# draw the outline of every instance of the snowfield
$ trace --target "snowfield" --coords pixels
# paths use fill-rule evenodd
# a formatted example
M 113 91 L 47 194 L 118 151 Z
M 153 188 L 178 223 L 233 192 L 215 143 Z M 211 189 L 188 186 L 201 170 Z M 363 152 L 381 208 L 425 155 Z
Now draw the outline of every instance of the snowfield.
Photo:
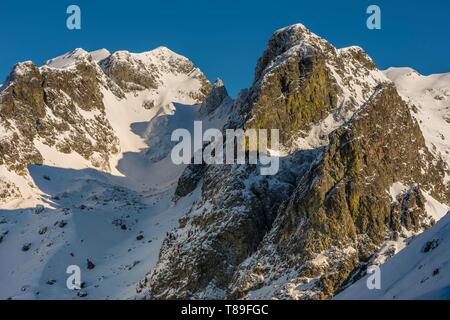
M 355 299 L 365 300 L 378 299 L 390 300 L 393 299 L 399 300 L 412 299 L 450 299 L 450 215 L 448 214 L 429 230 L 420 235 L 409 240 L 408 246 L 381 266 L 381 289 L 369 290 L 366 285 L 368 276 L 364 277 L 335 297 L 336 300 Z

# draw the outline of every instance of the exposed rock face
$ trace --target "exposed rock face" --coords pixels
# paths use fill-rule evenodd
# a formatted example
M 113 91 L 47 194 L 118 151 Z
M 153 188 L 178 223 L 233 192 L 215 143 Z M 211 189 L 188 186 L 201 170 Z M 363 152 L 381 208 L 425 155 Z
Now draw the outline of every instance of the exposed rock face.
M 164 47 L 161 47 L 151 51 L 137 54 L 126 51 L 119 51 L 114 53 L 107 58 L 101 61 L 101 66 L 106 74 L 122 89 L 127 92 L 134 91 L 139 91 L 147 89 L 157 89 L 164 84 L 164 76 L 168 74 L 177 75 L 183 74 L 183 75 L 196 77 L 201 81 L 202 86 L 194 98 L 199 104 L 205 99 L 211 89 L 211 86 L 205 76 L 194 66 L 192 62 Z
M 235 125 L 246 128 L 255 128 L 280 129 L 280 140 L 286 148 L 294 150 L 300 146 L 315 147 L 327 144 L 327 135 L 348 119 L 359 106 L 371 96 L 377 84 L 385 80 L 384 76 L 376 69 L 374 64 L 362 49 L 354 47 L 337 50 L 325 40 L 312 33 L 301 25 L 294 25 L 275 32 L 269 40 L 268 46 L 256 67 L 254 83 L 240 107 L 241 119 Z M 331 121 L 323 121 L 332 114 Z M 317 135 L 312 139 L 311 134 Z
M 433 223 L 424 213 L 424 199 L 420 190 L 429 192 L 446 203 L 450 199 L 445 197 L 443 181 L 444 173 L 442 164 L 432 165 L 433 158 L 427 149 L 419 127 L 392 85 L 388 85 L 377 93 L 359 113 L 345 126 L 335 131 L 330 138 L 330 144 L 327 148 L 320 163 L 302 178 L 293 195 L 281 208 L 273 227 L 266 236 L 259 249 L 236 274 L 234 282 L 230 287 L 232 297 L 244 297 L 246 292 L 273 284 L 271 295 L 278 298 L 330 298 L 360 264 L 367 261 L 386 239 L 390 239 L 403 230 L 418 231 L 428 227 Z M 410 190 L 394 204 L 386 191 L 394 183 L 399 181 L 410 186 Z
M 231 279 L 237 266 L 255 250 L 274 220 L 278 206 L 294 189 L 296 181 L 293 172 L 305 172 L 314 153 L 306 152 L 294 156 L 283 163 L 279 174 L 271 179 L 259 176 L 257 168 L 246 166 L 206 166 L 195 174 L 191 171 L 186 172 L 186 177 L 191 177 L 193 181 L 188 190 L 197 187 L 198 173 L 202 172 L 201 197 L 186 217 L 180 220 L 180 228 L 170 233 L 164 242 L 160 254 L 159 264 L 141 285 L 149 285 L 151 298 L 177 299 L 184 298 L 225 298 L 225 290 Z M 186 193 L 186 187 L 179 187 L 177 192 L 180 196 Z
M 197 188 L 198 184 L 202 178 L 206 168 L 205 164 L 201 165 L 190 164 L 184 171 L 178 181 L 176 190 L 175 191 L 175 200 L 188 195 L 194 191 Z
M 234 113 L 226 127 L 280 129 L 282 148 L 288 155 L 282 159 L 279 174 L 269 177 L 261 177 L 254 166 L 203 166 L 196 169 L 189 167 L 180 180 L 177 193 L 180 198 L 201 187 L 202 195 L 185 218 L 181 219 L 179 228 L 171 232 L 163 243 L 158 264 L 140 285 L 152 299 L 193 298 L 330 298 L 363 267 L 387 240 L 397 238 L 408 232 L 418 232 L 434 223 L 424 210 L 424 192 L 443 202 L 450 202 L 448 189 L 444 184 L 445 164 L 428 151 L 420 129 L 394 87 L 376 68 L 373 62 L 360 48 L 352 47 L 338 50 L 299 24 L 275 32 L 265 52 L 258 62 L 252 87 L 240 94 L 233 107 Z M 396 181 L 410 187 L 394 201 L 388 191 Z
M 96 64 L 87 59 L 77 61 L 72 69 L 55 69 L 48 67 L 37 68 L 33 63 L 29 62 L 17 64 L 8 79 L 9 85 L 0 93 L 1 113 L 1 124 L 6 130 L 10 138 L 1 140 L 1 149 L 0 164 L 6 164 L 10 170 L 24 174 L 28 164 L 42 164 L 42 156 L 35 146 L 33 140 L 37 138 L 50 147 L 54 146 L 58 150 L 64 153 L 76 152 L 92 162 L 96 166 L 105 170 L 109 169 L 108 159 L 110 155 L 118 152 L 118 142 L 112 129 L 105 117 L 105 112 L 103 102 L 103 96 L 100 90 L 103 80 Z M 94 119 L 87 119 L 82 115 L 83 111 L 92 112 Z
M 229 96 L 226 88 L 221 80 L 217 79 L 212 88 L 209 94 L 205 100 L 202 104 L 200 109 L 200 113 L 204 115 L 210 114 L 227 101 L 232 102 Z
M 413 116 L 418 122 L 421 129 L 424 135 L 428 149 L 436 158 L 440 158 L 447 164 L 450 164 L 450 130 L 448 126 L 450 117 L 450 74 L 441 74 L 426 76 L 422 76 L 416 71 L 410 68 L 390 68 L 384 71 L 385 75 L 394 82 L 401 96 L 407 103 Z M 447 165 L 447 182 L 450 183 L 450 167 Z

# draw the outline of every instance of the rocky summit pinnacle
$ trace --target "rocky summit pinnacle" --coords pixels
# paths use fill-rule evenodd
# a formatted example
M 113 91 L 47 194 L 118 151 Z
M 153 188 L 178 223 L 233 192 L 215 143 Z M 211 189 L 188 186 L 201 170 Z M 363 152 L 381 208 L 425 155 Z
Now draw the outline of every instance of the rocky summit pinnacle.
M 209 94 L 206 99 L 202 104 L 200 109 L 200 113 L 205 114 L 209 114 L 215 110 L 221 105 L 228 100 L 230 100 L 227 90 L 222 80 L 218 78 L 215 82 Z

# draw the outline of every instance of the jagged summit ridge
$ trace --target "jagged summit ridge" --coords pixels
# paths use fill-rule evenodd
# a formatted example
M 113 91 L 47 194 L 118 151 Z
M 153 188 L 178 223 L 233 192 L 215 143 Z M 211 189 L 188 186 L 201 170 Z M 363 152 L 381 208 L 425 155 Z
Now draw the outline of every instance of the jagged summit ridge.
M 293 52 L 301 50 L 307 55 L 312 53 L 313 45 L 322 43 L 326 43 L 326 41 L 311 32 L 302 24 L 293 24 L 295 25 L 280 29 L 272 34 L 272 35 L 269 39 L 266 50 L 258 61 L 255 71 L 255 83 L 259 79 L 266 68 L 274 64 L 277 57 L 281 56 L 289 51 Z
M 327 136 L 351 117 L 371 96 L 378 85 L 389 81 L 376 67 L 373 61 L 362 49 L 355 47 L 336 49 L 327 41 L 316 35 L 301 25 L 294 25 L 275 32 L 270 38 L 266 49 L 256 65 L 254 83 L 246 95 L 239 98 L 237 106 L 241 113 L 242 119 L 236 119 L 238 125 L 246 121 L 246 127 L 259 128 L 282 128 L 281 139 L 284 149 L 291 150 L 298 148 L 313 148 L 327 144 Z
M 110 113 L 117 112 L 108 108 L 115 99 L 127 101 L 132 97 L 142 95 L 136 103 L 143 109 L 149 109 L 173 102 L 200 103 L 205 99 L 211 87 L 203 73 L 186 58 L 173 52 L 166 48 L 161 47 L 154 50 L 139 54 L 122 51 L 111 54 L 105 49 L 90 52 L 79 48 L 48 61 L 40 68 L 30 61 L 19 63 L 15 65 L 0 93 L 0 110 L 2 117 L 0 124 L 5 137 L 11 137 L 16 147 L 12 148 L 11 141 L 2 140 L 1 163 L 7 165 L 10 170 L 26 174 L 27 165 L 35 163 L 41 164 L 44 160 L 41 149 L 52 148 L 58 153 L 67 154 L 75 153 L 87 160 L 95 167 L 109 172 L 112 168 L 109 162 L 120 150 L 118 139 L 111 125 Z

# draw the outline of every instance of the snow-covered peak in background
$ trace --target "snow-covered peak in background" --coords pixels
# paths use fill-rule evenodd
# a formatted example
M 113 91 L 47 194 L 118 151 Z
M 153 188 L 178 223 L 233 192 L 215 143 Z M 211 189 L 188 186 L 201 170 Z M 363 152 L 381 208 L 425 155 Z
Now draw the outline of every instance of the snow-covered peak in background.
M 187 58 L 174 52 L 167 48 L 162 46 L 152 50 L 139 53 L 135 53 L 124 50 L 114 52 L 109 59 L 119 61 L 125 61 L 129 63 L 136 64 L 140 65 L 146 68 L 154 66 L 167 66 L 176 64 L 187 63 L 192 64 Z
M 92 57 L 89 52 L 81 48 L 78 48 L 74 50 L 52 59 L 45 62 L 45 66 L 46 66 L 59 69 L 65 69 L 71 67 L 79 61 L 84 61 L 92 59 Z
M 98 62 L 105 59 L 112 54 L 106 49 L 100 49 L 93 51 L 89 52 L 81 48 L 77 48 L 74 50 L 66 53 L 62 55 L 49 60 L 44 63 L 44 66 L 52 68 L 61 69 L 66 69 L 70 68 L 74 66 L 79 62 L 93 62 L 91 61 Z
M 2 89 L 2 119 L 0 123 L 1 141 L 11 141 L 12 137 L 16 137 L 15 148 L 3 146 L 0 179 L 25 187 L 20 187 L 22 195 L 7 206 L 15 208 L 39 203 L 39 193 L 26 174 L 27 158 L 45 165 L 74 169 L 94 168 L 120 175 L 122 174 L 116 167 L 125 152 L 137 152 L 146 147 L 145 139 L 131 129 L 134 123 L 144 123 L 155 117 L 164 116 L 173 112 L 175 103 L 191 106 L 202 103 L 210 91 L 211 86 L 203 73 L 186 58 L 164 47 L 160 47 L 154 50 L 136 54 L 125 51 L 119 51 L 111 54 L 106 48 L 90 52 L 80 48 L 49 60 L 40 69 L 30 61 L 16 64 Z M 11 172 L 14 167 L 17 174 L 18 163 L 22 171 L 22 176 L 17 177 Z M 13 116 L 13 110 L 23 115 L 19 121 Z M 17 108 L 33 110 L 37 115 L 22 111 Z M 80 148 L 81 140 L 85 145 Z M 23 202 L 24 198 L 31 200 Z
M 444 95 L 443 97 L 439 96 L 439 92 L 434 92 L 436 95 L 432 97 L 441 100 L 449 101 L 448 97 L 450 96 L 450 73 L 435 74 L 427 75 L 429 76 L 422 75 L 414 69 L 407 67 L 391 67 L 384 71 L 385 75 L 394 82 L 400 89 L 406 93 L 413 93 L 416 95 L 427 93 L 433 93 L 434 90 L 441 90 Z
M 102 60 L 103 60 L 110 56 L 111 54 L 107 49 L 103 48 L 104 49 L 100 49 L 93 51 L 91 51 L 90 54 L 92 57 L 94 61 L 99 62 Z
M 132 91 L 139 91 L 147 89 L 151 89 L 155 90 L 161 86 L 165 87 L 174 81 L 179 81 L 184 76 L 187 87 L 190 79 L 194 79 L 200 85 L 194 89 L 201 89 L 202 93 L 195 97 L 192 96 L 196 101 L 201 102 L 207 94 L 210 89 L 210 85 L 203 73 L 187 58 L 176 53 L 165 47 L 160 47 L 150 51 L 139 53 L 134 53 L 127 51 L 118 51 L 113 53 L 99 63 L 104 72 L 123 90 L 127 92 Z

